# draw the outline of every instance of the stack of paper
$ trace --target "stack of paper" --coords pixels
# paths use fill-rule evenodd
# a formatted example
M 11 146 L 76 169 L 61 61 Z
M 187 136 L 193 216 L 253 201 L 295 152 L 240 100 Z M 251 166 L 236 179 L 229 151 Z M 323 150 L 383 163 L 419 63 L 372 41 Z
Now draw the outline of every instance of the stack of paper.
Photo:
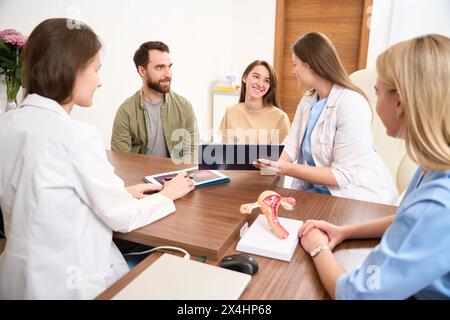
M 289 233 L 288 239 L 280 239 L 272 232 L 264 214 L 260 214 L 254 222 L 243 235 L 237 245 L 236 251 L 239 251 L 286 261 L 290 261 L 295 250 L 298 244 L 298 233 L 303 224 L 304 221 L 278 217 L 280 223 Z

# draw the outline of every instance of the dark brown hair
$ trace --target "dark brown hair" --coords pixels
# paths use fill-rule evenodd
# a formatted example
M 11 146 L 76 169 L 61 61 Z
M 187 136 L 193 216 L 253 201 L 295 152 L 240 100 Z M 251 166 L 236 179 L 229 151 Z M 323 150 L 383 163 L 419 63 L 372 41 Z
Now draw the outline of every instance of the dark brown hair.
M 33 30 L 28 39 L 23 51 L 23 67 L 22 71 L 23 83 L 26 95 L 35 93 L 54 100 L 61 104 L 67 103 L 71 99 L 76 77 L 79 71 L 83 70 L 101 49 L 101 42 L 91 28 L 84 23 L 63 18 L 55 18 L 43 21 Z
M 369 99 L 360 88 L 353 84 L 343 66 L 336 50 L 331 41 L 323 34 L 316 32 L 312 32 L 303 36 L 294 44 L 293 49 L 294 54 L 301 60 L 309 65 L 316 74 L 325 79 L 330 81 L 334 84 L 336 84 L 359 93 L 367 100 Z
M 140 46 L 136 51 L 133 58 L 135 65 L 137 70 L 139 65 L 145 68 L 146 68 L 149 62 L 149 53 L 148 55 L 149 50 L 158 50 L 162 52 L 165 52 L 170 53 L 169 48 L 166 44 L 160 41 L 149 41 L 140 45 Z
M 245 102 L 246 90 L 246 85 L 244 82 L 244 80 L 248 75 L 256 66 L 261 65 L 267 68 L 268 72 L 269 70 L 270 87 L 267 93 L 263 97 L 263 102 L 264 106 L 268 106 L 272 105 L 278 107 L 279 107 L 279 102 L 277 89 L 278 85 L 277 75 L 274 69 L 268 62 L 261 60 L 254 60 L 251 64 L 247 66 L 242 76 L 241 83 L 241 90 L 240 95 L 239 102 Z

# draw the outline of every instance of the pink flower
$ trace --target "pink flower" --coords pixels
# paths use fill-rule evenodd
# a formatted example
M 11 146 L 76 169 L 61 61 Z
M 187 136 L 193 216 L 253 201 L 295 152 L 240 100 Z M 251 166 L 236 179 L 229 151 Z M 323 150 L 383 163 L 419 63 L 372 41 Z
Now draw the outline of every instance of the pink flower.
M 26 37 L 19 32 L 14 29 L 6 29 L 4 30 L 0 30 L 0 40 L 2 40 L 6 43 L 7 43 L 18 46 L 19 47 L 24 47 L 25 44 L 27 40 L 27 37 Z

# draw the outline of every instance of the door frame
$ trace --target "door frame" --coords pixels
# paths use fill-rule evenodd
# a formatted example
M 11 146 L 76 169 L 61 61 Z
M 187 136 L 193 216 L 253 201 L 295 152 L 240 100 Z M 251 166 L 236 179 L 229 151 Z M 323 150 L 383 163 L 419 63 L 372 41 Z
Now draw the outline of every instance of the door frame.
M 285 14 L 286 0 L 276 0 L 276 8 L 275 31 L 274 56 L 274 68 L 279 75 L 282 71 L 283 65 L 284 36 L 285 24 Z M 366 68 L 368 51 L 368 47 L 370 32 L 370 26 L 367 22 L 371 17 L 373 0 L 363 0 L 363 15 L 361 25 L 359 54 L 358 55 L 358 69 L 362 69 Z M 280 80 L 278 89 L 281 94 L 283 84 Z

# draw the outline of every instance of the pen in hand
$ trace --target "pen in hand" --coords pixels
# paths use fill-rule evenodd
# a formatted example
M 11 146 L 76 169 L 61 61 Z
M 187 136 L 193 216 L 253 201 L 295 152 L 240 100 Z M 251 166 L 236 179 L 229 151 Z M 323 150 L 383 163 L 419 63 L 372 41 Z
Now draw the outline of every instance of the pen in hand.
M 164 178 L 165 181 L 169 181 L 173 179 L 173 177 L 168 177 Z M 194 179 L 194 177 L 189 176 L 190 179 Z

